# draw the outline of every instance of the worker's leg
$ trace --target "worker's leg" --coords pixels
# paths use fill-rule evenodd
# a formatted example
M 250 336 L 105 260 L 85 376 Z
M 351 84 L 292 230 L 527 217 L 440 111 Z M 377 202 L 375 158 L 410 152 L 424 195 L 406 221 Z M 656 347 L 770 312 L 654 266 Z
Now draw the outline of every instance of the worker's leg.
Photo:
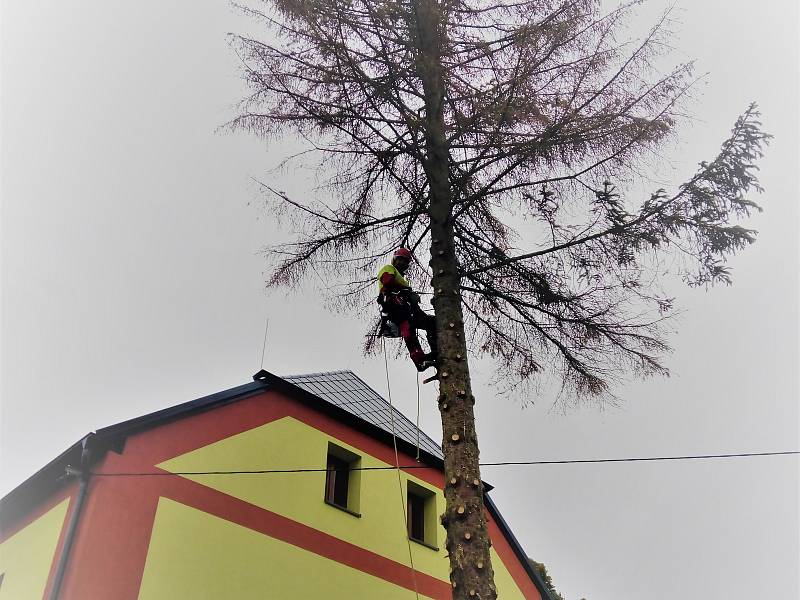
M 429 314 L 423 311 L 417 306 L 415 305 L 412 316 L 412 322 L 414 327 L 425 331 L 431 354 L 435 356 L 438 352 L 438 347 L 436 335 L 436 321 L 435 316 Z
M 416 331 L 416 327 L 412 325 L 413 315 L 411 308 L 407 305 L 392 305 L 387 308 L 387 313 L 392 321 L 398 326 L 401 336 L 406 344 L 411 359 L 418 368 L 420 367 L 425 358 L 425 354 L 421 347 Z
M 425 358 L 425 354 L 421 347 L 419 340 L 416 333 L 416 329 L 412 325 L 411 320 L 406 320 L 399 324 L 400 333 L 404 340 L 408 349 L 410 357 L 416 366 L 419 367 Z

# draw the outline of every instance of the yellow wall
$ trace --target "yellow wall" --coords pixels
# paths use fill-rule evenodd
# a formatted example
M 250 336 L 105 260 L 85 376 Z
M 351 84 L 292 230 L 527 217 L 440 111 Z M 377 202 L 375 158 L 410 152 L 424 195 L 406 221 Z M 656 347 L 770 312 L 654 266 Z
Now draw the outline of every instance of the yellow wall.
M 192 480 L 314 528 L 402 564 L 409 565 L 406 525 L 396 471 L 392 470 L 363 471 L 352 483 L 360 486 L 360 518 L 323 503 L 325 473 L 274 473 L 255 475 L 215 475 L 185 476 Z M 324 468 L 329 441 L 360 456 L 362 467 L 392 466 L 382 461 L 291 417 L 285 417 L 164 462 L 158 466 L 168 471 L 253 470 L 299 468 Z M 445 503 L 442 491 L 404 472 L 401 476 L 404 502 L 408 480 L 435 492 L 436 524 L 435 543 L 439 551 L 411 542 L 414 568 L 449 583 L 449 565 L 444 548 L 445 531 L 438 523 L 438 515 L 443 512 Z M 496 553 L 492 550 L 493 565 L 496 573 L 496 583 L 503 599 L 523 598 Z M 277 550 L 278 541 L 272 540 L 270 547 Z
M 139 600 L 196 600 L 230 598 L 240 600 L 270 599 L 281 600 L 323 598 L 333 600 L 413 600 L 414 592 L 284 542 L 162 497 L 159 503 L 139 596 Z
M 517 586 L 508 570 L 494 549 L 492 547 L 490 550 L 495 585 L 498 593 L 499 600 L 524 600 L 524 596 Z
M 0 571 L 4 576 L 0 591 L 0 599 L 16 600 L 41 599 L 44 593 L 59 537 L 67 511 L 69 498 L 56 506 L 8 539 L 0 545 Z

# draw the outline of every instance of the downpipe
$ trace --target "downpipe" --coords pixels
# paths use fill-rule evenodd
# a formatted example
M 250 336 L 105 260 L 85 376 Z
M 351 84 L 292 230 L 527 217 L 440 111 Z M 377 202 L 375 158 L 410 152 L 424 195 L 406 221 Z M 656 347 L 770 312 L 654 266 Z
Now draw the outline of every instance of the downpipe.
M 84 503 L 87 496 L 91 472 L 90 466 L 91 458 L 91 452 L 89 448 L 91 434 L 82 440 L 82 447 L 79 470 L 70 466 L 66 467 L 65 477 L 79 477 L 80 481 L 73 511 L 71 515 L 62 549 L 58 562 L 52 588 L 48 600 L 59 600 L 63 580 L 69 561 Z

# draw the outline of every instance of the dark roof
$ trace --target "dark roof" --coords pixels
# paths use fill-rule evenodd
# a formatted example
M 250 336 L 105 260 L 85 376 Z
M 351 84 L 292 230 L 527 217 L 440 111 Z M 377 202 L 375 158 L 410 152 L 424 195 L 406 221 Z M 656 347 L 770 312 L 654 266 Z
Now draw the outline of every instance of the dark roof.
M 302 403 L 309 405 L 375 438 L 391 444 L 393 440 L 391 418 L 393 413 L 398 448 L 409 454 L 415 455 L 419 439 L 419 455 L 423 462 L 444 470 L 442 448 L 417 428 L 414 424 L 351 371 L 341 371 L 279 377 L 261 369 L 252 377 L 255 381 L 113 425 L 89 434 L 74 444 L 0 500 L 1 529 L 3 523 L 14 522 L 33 506 L 66 484 L 70 480 L 66 475 L 67 467 L 79 468 L 84 457 L 102 455 L 106 450 L 122 451 L 127 437 L 140 431 L 194 414 L 222 406 L 270 390 L 279 391 Z M 513 550 L 544 599 L 549 600 L 553 598 L 540 576 L 531 566 L 526 554 L 502 517 L 493 501 L 486 495 L 486 506 L 509 541 Z M 484 482 L 484 488 L 487 492 L 493 488 Z
M 79 468 L 87 443 L 91 448 L 91 455 L 97 458 L 108 450 L 121 452 L 128 437 L 140 431 L 181 418 L 225 405 L 270 390 L 279 391 L 294 399 L 345 423 L 358 430 L 387 443 L 392 444 L 391 422 L 388 403 L 349 370 L 326 374 L 296 375 L 285 379 L 263 370 L 254 375 L 252 382 L 100 429 L 80 440 L 17 487 L 0 500 L 0 513 L 4 522 L 13 521 L 18 513 L 23 513 L 37 499 L 44 498 L 63 486 L 67 480 L 64 476 L 67 467 Z M 416 455 L 416 436 L 413 424 L 395 409 L 394 413 L 398 448 L 411 455 Z M 420 433 L 420 457 L 425 463 L 443 469 L 442 451 L 430 438 Z M 363 419 L 358 413 L 359 407 L 367 409 Z
M 394 430 L 396 436 L 414 445 L 418 443 L 421 449 L 443 460 L 441 447 L 423 432 L 410 420 L 356 375 L 351 370 L 300 375 L 282 376 L 282 378 L 329 402 L 346 410 L 352 414 L 373 424 L 390 433 Z

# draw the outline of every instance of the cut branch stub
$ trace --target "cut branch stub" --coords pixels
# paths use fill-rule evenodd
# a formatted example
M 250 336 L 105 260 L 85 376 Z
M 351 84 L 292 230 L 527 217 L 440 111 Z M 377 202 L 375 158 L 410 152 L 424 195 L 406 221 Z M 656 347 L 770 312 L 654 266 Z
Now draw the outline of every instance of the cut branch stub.
M 460 438 L 459 434 L 455 433 L 451 435 L 451 440 L 453 443 L 457 443 L 460 439 Z

